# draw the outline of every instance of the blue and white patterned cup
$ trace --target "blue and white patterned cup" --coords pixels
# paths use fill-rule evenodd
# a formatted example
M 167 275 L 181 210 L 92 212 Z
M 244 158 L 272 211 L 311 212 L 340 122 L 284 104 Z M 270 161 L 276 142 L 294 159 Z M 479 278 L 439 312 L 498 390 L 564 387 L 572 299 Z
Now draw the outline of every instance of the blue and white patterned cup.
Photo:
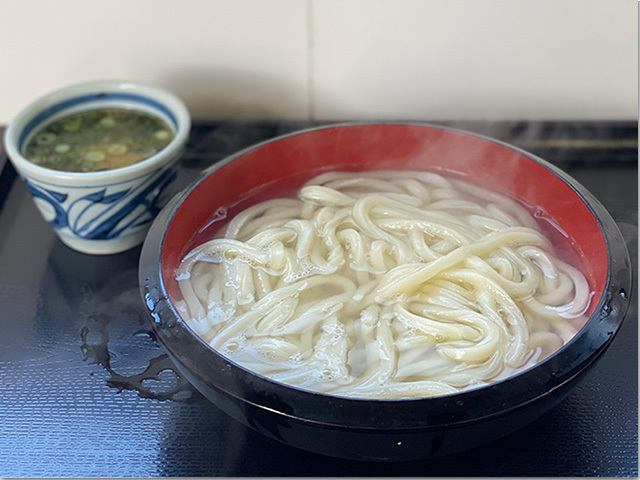
M 89 254 L 110 254 L 125 251 L 142 243 L 151 222 L 173 193 L 172 188 L 180 156 L 186 142 L 191 125 L 189 113 L 182 101 L 171 93 L 151 86 L 125 81 L 97 81 L 76 85 L 58 90 L 36 100 L 20 112 L 6 130 L 4 139 L 5 149 L 14 167 L 30 192 L 44 219 L 52 225 L 60 240 L 73 249 Z M 173 130 L 174 138 L 165 148 L 153 156 L 134 165 L 111 170 L 87 173 L 58 171 L 37 165 L 27 160 L 22 153 L 30 138 L 44 125 L 71 114 L 103 108 L 120 108 L 133 109 L 152 114 L 164 120 Z

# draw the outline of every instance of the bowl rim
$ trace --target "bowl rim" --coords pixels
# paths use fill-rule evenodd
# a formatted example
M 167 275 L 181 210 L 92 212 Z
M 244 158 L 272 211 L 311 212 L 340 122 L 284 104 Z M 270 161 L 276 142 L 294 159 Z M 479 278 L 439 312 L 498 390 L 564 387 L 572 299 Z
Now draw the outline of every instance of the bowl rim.
M 214 384 L 216 388 L 237 399 L 300 421 L 351 429 L 409 429 L 465 423 L 502 415 L 546 395 L 571 381 L 593 364 L 606 349 L 620 328 L 630 301 L 632 284 L 630 261 L 626 245 L 614 220 L 602 204 L 582 185 L 558 167 L 529 152 L 497 139 L 461 129 L 424 122 L 387 121 L 381 122 L 344 122 L 315 126 L 291 132 L 259 142 L 230 155 L 207 168 L 189 185 L 174 197 L 155 220 L 145 240 L 140 261 L 140 288 L 150 322 L 157 337 L 176 363 L 179 370 L 186 369 L 189 377 L 199 377 L 200 372 L 194 372 L 181 363 L 181 359 L 169 331 L 176 328 L 180 329 L 184 340 L 189 338 L 222 361 L 234 376 L 247 376 L 250 384 L 262 390 L 259 400 L 246 398 L 246 391 L 228 382 L 224 385 Z M 169 299 L 162 273 L 162 254 L 166 235 L 174 217 L 184 201 L 203 181 L 225 165 L 261 147 L 287 138 L 321 130 L 354 127 L 395 125 L 429 128 L 462 134 L 503 146 L 544 167 L 570 187 L 588 208 L 597 222 L 606 244 L 607 258 L 607 280 L 598 304 L 584 325 L 568 343 L 541 362 L 523 371 L 493 383 L 455 393 L 430 397 L 389 399 L 378 399 L 342 396 L 316 392 L 293 385 L 284 384 L 243 367 L 215 350 L 191 330 Z M 499 391 L 498 399 L 505 399 L 498 409 L 490 412 L 470 411 L 468 405 L 476 398 L 490 392 L 494 395 Z M 299 397 L 295 402 L 299 408 L 287 413 L 278 407 L 280 401 L 273 403 L 269 397 L 283 395 L 289 399 Z M 365 406 L 379 413 L 386 410 L 387 414 L 374 420 L 346 413 Z M 320 409 L 304 408 L 308 402 L 351 408 Z M 394 415 L 402 413 L 402 426 L 394 420 Z M 519 391 L 518 395 L 510 395 L 505 385 Z M 561 358 L 571 360 L 568 365 L 558 363 Z
M 156 86 L 128 80 L 95 80 L 67 86 L 51 91 L 38 97 L 22 108 L 9 124 L 4 135 L 4 147 L 11 162 L 21 174 L 31 176 L 41 181 L 48 182 L 56 181 L 55 185 L 101 185 L 141 177 L 174 158 L 184 145 L 191 129 L 191 120 L 189 112 L 182 100 L 172 93 Z M 154 155 L 135 164 L 124 167 L 98 172 L 71 172 L 55 170 L 35 164 L 27 160 L 22 153 L 21 136 L 24 129 L 40 114 L 74 99 L 84 99 L 89 106 L 95 102 L 97 110 L 107 94 L 121 96 L 109 100 L 111 105 L 119 103 L 130 107 L 135 101 L 133 96 L 153 103 L 151 110 L 166 109 L 165 115 L 172 116 L 175 124 L 175 135 L 169 144 Z M 40 126 L 46 122 L 46 117 L 33 126 Z M 74 106 L 63 106 L 60 111 L 64 112 Z M 131 97 L 127 102 L 126 95 Z

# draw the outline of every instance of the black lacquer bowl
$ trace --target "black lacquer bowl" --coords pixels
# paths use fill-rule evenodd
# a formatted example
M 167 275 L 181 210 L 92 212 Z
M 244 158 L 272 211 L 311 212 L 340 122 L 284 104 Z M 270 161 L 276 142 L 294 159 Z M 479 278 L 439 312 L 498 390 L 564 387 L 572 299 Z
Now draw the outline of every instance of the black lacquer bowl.
M 181 373 L 209 400 L 235 419 L 276 440 L 309 451 L 348 459 L 397 461 L 421 459 L 469 449 L 518 430 L 561 401 L 606 350 L 619 328 L 628 307 L 631 287 L 631 265 L 625 243 L 609 212 L 582 186 L 554 166 L 522 150 L 488 138 L 439 127 L 416 124 L 367 124 L 320 127 L 272 139 L 236 154 L 206 170 L 198 180 L 171 201 L 154 221 L 144 245 L 140 262 L 140 288 L 155 333 Z M 587 324 L 563 348 L 526 372 L 484 387 L 446 396 L 400 400 L 366 400 L 318 394 L 279 383 L 253 373 L 227 359 L 203 342 L 182 320 L 173 303 L 181 299 L 174 272 L 184 255 L 196 244 L 211 237 L 212 220 L 223 206 L 231 218 L 236 204 L 249 194 L 282 182 L 296 188 L 319 171 L 368 169 L 438 170 L 460 176 L 511 195 L 543 212 L 557 224 L 582 262 L 582 269 L 594 292 Z

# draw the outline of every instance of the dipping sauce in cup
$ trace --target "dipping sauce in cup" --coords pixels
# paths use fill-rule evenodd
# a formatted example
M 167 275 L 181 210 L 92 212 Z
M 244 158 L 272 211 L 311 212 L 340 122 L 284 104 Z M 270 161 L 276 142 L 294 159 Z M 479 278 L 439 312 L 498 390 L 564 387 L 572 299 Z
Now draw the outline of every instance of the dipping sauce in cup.
M 117 108 L 108 108 L 77 113 L 53 122 L 34 134 L 27 143 L 24 153 L 25 157 L 32 163 L 56 170 L 78 172 L 95 172 L 125 167 L 147 159 L 165 148 L 174 137 L 171 127 L 159 117 L 140 111 Z

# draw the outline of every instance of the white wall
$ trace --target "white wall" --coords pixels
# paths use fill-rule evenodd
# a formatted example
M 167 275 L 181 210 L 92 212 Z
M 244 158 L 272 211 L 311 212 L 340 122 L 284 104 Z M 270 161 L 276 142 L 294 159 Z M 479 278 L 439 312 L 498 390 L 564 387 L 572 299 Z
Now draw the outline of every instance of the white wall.
M 343 119 L 637 119 L 638 89 L 638 1 L 632 0 L 227 0 L 0 0 L 0 124 L 6 124 L 30 100 L 55 88 L 91 79 L 124 78 L 147 82 L 170 89 L 185 100 L 195 119 L 266 118 L 338 120 Z

